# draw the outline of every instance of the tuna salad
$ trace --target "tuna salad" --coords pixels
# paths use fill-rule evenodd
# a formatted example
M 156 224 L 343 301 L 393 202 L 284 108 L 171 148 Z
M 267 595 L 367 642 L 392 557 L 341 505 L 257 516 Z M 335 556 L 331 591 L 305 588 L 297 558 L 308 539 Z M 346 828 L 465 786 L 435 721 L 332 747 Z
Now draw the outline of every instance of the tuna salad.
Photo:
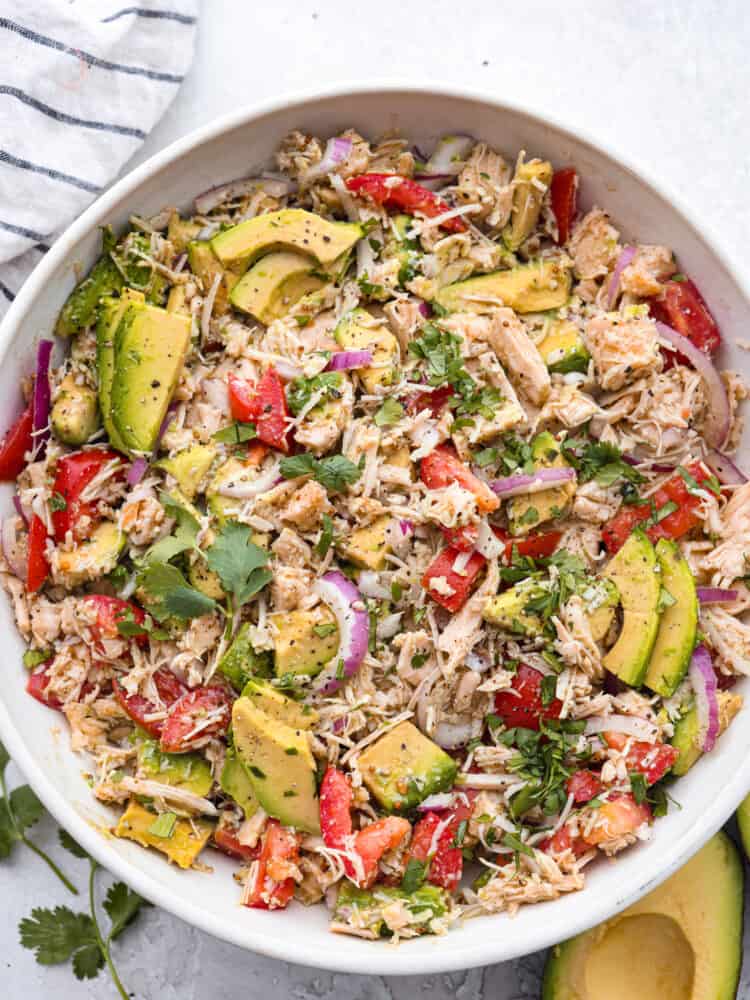
M 459 135 L 444 137 L 426 154 L 399 136 L 372 142 L 349 130 L 327 140 L 296 131 L 283 140 L 273 169 L 205 191 L 186 209 L 132 216 L 125 231 L 102 230 L 102 255 L 66 300 L 54 332 L 66 348 L 54 362 L 52 339 L 39 341 L 35 372 L 23 381 L 26 408 L 0 445 L 0 477 L 17 491 L 2 525 L 2 577 L 23 641 L 26 691 L 64 719 L 95 797 L 115 808 L 113 834 L 162 853 L 171 864 L 210 872 L 218 850 L 233 859 L 241 904 L 263 910 L 322 903 L 334 932 L 374 939 L 445 933 L 459 920 L 516 909 L 584 888 L 586 868 L 654 836 L 686 772 L 711 752 L 743 705 L 734 682 L 750 671 L 749 576 L 750 484 L 734 462 L 746 389 L 737 373 L 721 370 L 721 334 L 710 308 L 670 247 L 626 240 L 604 207 L 578 208 L 577 169 Z

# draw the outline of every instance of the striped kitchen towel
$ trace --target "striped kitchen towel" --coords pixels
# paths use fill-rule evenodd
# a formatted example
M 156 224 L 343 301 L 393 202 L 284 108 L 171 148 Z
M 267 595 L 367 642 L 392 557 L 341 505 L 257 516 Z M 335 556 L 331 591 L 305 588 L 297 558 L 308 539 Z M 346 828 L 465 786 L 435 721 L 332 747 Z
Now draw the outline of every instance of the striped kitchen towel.
M 7 309 L 20 285 L 56 237 L 116 177 L 172 101 L 192 60 L 198 0 L 140 0 L 139 6 L 125 6 L 126 0 L 0 0 L 0 318 Z

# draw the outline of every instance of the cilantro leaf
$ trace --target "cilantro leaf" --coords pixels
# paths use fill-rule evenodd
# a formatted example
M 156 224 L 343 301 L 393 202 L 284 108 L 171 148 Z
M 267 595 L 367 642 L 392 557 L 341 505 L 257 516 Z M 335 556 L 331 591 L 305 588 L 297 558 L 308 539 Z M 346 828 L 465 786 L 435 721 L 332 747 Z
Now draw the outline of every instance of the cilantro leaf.
M 257 437 L 256 427 L 253 423 L 236 421 L 216 432 L 212 435 L 213 439 L 219 443 L 223 443 L 232 445 L 246 442 Z
M 19 833 L 23 832 L 38 821 L 44 813 L 44 807 L 30 786 L 24 785 L 14 789 L 9 796 L 9 802 Z
M 390 397 L 385 399 L 381 406 L 375 414 L 374 419 L 376 426 L 381 427 L 394 425 L 401 419 L 404 413 L 404 408 L 402 404 L 395 399 Z
M 207 551 L 206 557 L 209 568 L 218 574 L 224 588 L 233 595 L 236 608 L 241 606 L 271 581 L 273 573 L 267 568 L 269 553 L 251 541 L 252 531 L 249 526 L 231 520 L 224 527 L 214 543 Z
M 65 829 L 61 828 L 58 833 L 60 844 L 67 850 L 77 858 L 84 859 L 88 857 L 87 853 L 69 833 Z
M 314 395 L 319 398 L 316 406 L 330 398 L 340 398 L 343 378 L 340 372 L 332 372 L 323 372 L 310 378 L 302 377 L 296 378 L 288 385 L 286 395 L 289 408 L 296 417 L 310 402 Z
M 315 551 L 321 558 L 325 556 L 333 541 L 334 537 L 334 529 L 333 522 L 329 515 L 323 513 L 322 518 L 322 527 L 320 537 L 315 546 Z
M 149 609 L 154 616 L 162 618 L 174 617 L 184 620 L 202 616 L 215 610 L 217 606 L 215 601 L 190 586 L 177 568 L 167 563 L 155 562 L 147 564 L 139 576 L 139 583 L 150 595 L 157 604 Z
M 33 908 L 30 917 L 22 919 L 19 925 L 20 937 L 22 946 L 35 952 L 36 962 L 45 965 L 57 964 L 69 960 L 80 948 L 96 943 L 96 932 L 94 922 L 89 915 L 81 913 L 76 914 L 64 906 L 57 906 L 54 910 L 45 908 Z
M 307 452 L 299 455 L 286 457 L 281 460 L 280 471 L 283 477 L 289 479 L 310 475 L 330 492 L 340 492 L 345 486 L 355 482 L 360 478 L 362 471 L 360 467 L 342 455 L 334 455 L 319 459 Z
M 114 940 L 134 921 L 143 906 L 150 905 L 141 896 L 122 882 L 116 882 L 111 885 L 107 893 L 103 906 L 111 921 L 109 939 Z
M 3 777 L 8 764 L 10 760 L 10 756 L 1 741 L 0 744 L 0 777 Z
M 603 487 L 609 486 L 621 480 L 636 485 L 644 482 L 644 476 L 622 458 L 622 453 L 615 445 L 599 441 L 593 441 L 585 437 L 571 439 L 566 439 L 561 446 L 565 457 L 577 471 L 580 483 L 585 483 L 594 480 Z
M 172 533 L 153 544 L 147 551 L 144 558 L 147 563 L 167 563 L 177 555 L 185 551 L 195 548 L 200 527 L 199 522 L 189 510 L 168 494 L 161 494 L 160 500 L 170 516 L 175 518 L 176 526 Z
M 77 979 L 82 980 L 84 979 L 95 978 L 105 965 L 105 961 L 97 942 L 93 941 L 77 950 L 74 954 L 72 960 L 73 971 Z

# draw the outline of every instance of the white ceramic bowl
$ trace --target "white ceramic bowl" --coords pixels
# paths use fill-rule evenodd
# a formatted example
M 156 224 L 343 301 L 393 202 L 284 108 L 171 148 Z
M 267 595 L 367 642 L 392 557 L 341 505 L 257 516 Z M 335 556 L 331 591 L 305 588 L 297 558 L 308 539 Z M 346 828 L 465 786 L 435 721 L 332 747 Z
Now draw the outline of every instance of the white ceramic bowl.
M 324 906 L 268 913 L 241 907 L 232 874 L 236 866 L 216 852 L 207 852 L 214 875 L 179 871 L 136 844 L 103 836 L 100 829 L 112 823 L 113 815 L 93 798 L 81 775 L 86 763 L 70 752 L 65 722 L 25 694 L 20 641 L 7 600 L 0 600 L 0 631 L 4 678 L 0 706 L 0 737 L 50 812 L 102 864 L 156 904 L 216 936 L 276 958 L 343 972 L 390 974 L 435 973 L 505 960 L 549 946 L 612 916 L 652 888 L 688 859 L 726 820 L 750 788 L 750 721 L 744 711 L 708 758 L 701 761 L 675 787 L 681 807 L 656 823 L 652 841 L 623 853 L 613 865 L 603 860 L 588 869 L 586 889 L 551 902 L 523 908 L 515 918 L 500 915 L 472 920 L 441 938 L 424 937 L 398 947 L 330 934 Z M 226 117 L 177 142 L 125 177 L 85 212 L 48 253 L 18 295 L 0 329 L 0 428 L 7 427 L 19 408 L 19 378 L 32 368 L 35 340 L 51 331 L 56 316 L 74 282 L 74 264 L 89 268 L 100 251 L 99 225 L 123 226 L 129 214 L 152 215 L 165 206 L 188 207 L 195 194 L 215 184 L 265 168 L 283 135 L 296 126 L 325 137 L 350 124 L 370 138 L 393 128 L 428 149 L 439 135 L 458 131 L 473 134 L 514 155 L 521 148 L 561 165 L 575 164 L 582 179 L 581 199 L 584 209 L 595 203 L 609 210 L 626 237 L 666 244 L 678 252 L 681 268 L 695 278 L 726 335 L 722 363 L 750 372 L 749 358 L 733 345 L 734 337 L 749 324 L 748 292 L 716 247 L 676 203 L 619 158 L 557 124 L 477 95 L 410 85 L 344 87 L 313 97 L 279 99 Z M 0 499 L 3 514 L 10 510 L 10 489 L 5 486 Z

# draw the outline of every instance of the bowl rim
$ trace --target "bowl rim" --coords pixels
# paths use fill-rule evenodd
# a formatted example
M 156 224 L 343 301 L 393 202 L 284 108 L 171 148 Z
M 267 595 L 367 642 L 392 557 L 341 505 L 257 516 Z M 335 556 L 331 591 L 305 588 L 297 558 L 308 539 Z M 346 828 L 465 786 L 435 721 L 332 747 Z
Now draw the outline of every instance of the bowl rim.
M 288 92 L 262 101 L 250 103 L 178 138 L 119 179 L 64 231 L 28 277 L 0 323 L 0 363 L 6 355 L 26 313 L 47 281 L 64 262 L 73 246 L 84 237 L 121 201 L 157 172 L 188 154 L 191 150 L 237 128 L 251 125 L 257 119 L 295 106 L 303 114 L 306 106 L 336 98 L 405 94 L 430 99 L 443 97 L 476 103 L 506 112 L 552 129 L 616 163 L 670 207 L 684 225 L 695 234 L 750 304 L 750 283 L 731 265 L 710 225 L 692 211 L 679 196 L 611 144 L 597 141 L 588 132 L 538 108 L 495 97 L 482 89 L 391 77 L 342 82 L 313 90 Z M 336 972 L 385 975 L 435 974 L 477 967 L 514 959 L 549 947 L 560 940 L 552 922 L 542 919 L 519 946 L 504 947 L 502 935 L 476 943 L 469 940 L 461 951 L 411 952 L 407 943 L 397 950 L 374 946 L 366 953 L 322 952 L 299 937 L 268 936 L 233 920 L 231 909 L 225 918 L 213 915 L 169 889 L 157 884 L 137 866 L 109 849 L 107 839 L 81 816 L 27 751 L 23 736 L 0 698 L 0 735 L 15 763 L 56 821 L 73 835 L 95 860 L 154 904 L 221 940 L 272 958 Z M 735 773 L 692 828 L 680 837 L 679 847 L 664 865 L 659 857 L 644 867 L 643 878 L 617 900 L 603 894 L 588 894 L 575 919 L 566 920 L 565 939 L 570 938 L 607 919 L 637 901 L 676 871 L 723 825 L 750 789 L 750 758 Z

